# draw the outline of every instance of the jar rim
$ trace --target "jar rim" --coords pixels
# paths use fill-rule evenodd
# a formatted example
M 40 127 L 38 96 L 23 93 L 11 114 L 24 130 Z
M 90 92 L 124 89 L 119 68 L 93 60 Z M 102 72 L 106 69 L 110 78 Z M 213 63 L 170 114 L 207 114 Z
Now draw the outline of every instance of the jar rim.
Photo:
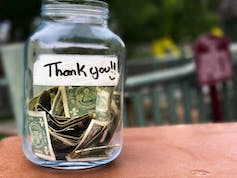
M 45 0 L 44 3 L 45 4 L 56 4 L 60 3 L 73 4 L 77 4 L 91 6 L 95 6 L 103 8 L 108 8 L 108 3 L 104 2 L 105 1 L 93 0 Z
M 97 0 L 44 0 L 41 10 L 41 16 L 45 19 L 56 21 L 65 21 L 70 22 L 85 23 L 102 24 L 106 25 L 107 23 L 108 15 L 109 11 L 108 9 L 108 5 L 106 2 Z

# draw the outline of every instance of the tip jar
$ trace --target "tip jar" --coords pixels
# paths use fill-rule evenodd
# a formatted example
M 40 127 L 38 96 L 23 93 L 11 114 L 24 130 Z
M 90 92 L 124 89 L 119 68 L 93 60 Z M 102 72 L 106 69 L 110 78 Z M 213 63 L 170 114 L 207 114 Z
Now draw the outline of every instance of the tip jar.
M 42 22 L 35 32 L 26 43 L 25 50 L 25 98 L 23 140 L 23 149 L 26 157 L 32 162 L 41 166 L 63 169 L 83 169 L 98 166 L 112 161 L 118 156 L 122 148 L 123 108 L 124 78 L 124 65 L 125 47 L 121 39 L 107 28 L 108 10 L 108 6 L 105 2 L 93 0 L 45 0 L 42 5 Z

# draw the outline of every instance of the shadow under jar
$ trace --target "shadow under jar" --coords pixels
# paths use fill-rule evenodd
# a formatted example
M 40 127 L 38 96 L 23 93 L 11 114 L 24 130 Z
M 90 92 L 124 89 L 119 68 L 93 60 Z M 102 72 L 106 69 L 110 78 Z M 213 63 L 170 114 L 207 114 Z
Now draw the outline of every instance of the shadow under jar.
M 105 2 L 90 0 L 46 0 L 42 6 L 42 22 L 36 31 L 29 39 L 26 43 L 25 56 L 25 108 L 23 138 L 23 149 L 26 157 L 34 163 L 43 166 L 61 169 L 83 169 L 98 166 L 113 161 L 119 154 L 122 147 L 122 128 L 124 81 L 124 59 L 125 47 L 121 39 L 108 29 L 107 25 L 108 13 L 108 6 Z

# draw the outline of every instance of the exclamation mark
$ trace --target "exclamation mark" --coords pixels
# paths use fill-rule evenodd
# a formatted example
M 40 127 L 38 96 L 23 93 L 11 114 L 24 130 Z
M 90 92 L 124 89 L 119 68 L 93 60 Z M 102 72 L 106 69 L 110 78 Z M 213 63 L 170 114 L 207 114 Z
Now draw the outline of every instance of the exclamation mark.
M 115 79 L 116 75 L 116 63 L 115 63 L 112 61 L 110 61 L 111 75 L 113 76 L 109 76 L 110 80 L 115 80 L 116 78 Z
M 111 70 L 113 70 L 113 62 L 111 60 L 110 64 L 111 66 Z
M 114 66 L 114 71 L 116 71 L 116 63 L 114 61 L 114 65 L 113 68 Z

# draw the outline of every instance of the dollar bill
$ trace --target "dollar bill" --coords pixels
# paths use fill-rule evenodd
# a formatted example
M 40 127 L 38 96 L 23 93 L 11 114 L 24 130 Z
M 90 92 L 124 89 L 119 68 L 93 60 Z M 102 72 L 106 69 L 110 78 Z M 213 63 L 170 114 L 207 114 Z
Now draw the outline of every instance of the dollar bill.
M 53 105 L 53 102 L 58 92 L 58 87 L 52 87 L 47 90 L 50 94 L 51 100 L 51 105 Z
M 62 92 L 62 96 L 65 113 L 66 117 L 75 118 L 75 117 L 79 117 L 88 113 L 93 113 L 95 109 L 96 103 L 96 87 L 60 87 L 60 89 Z
M 54 152 L 55 152 L 56 159 L 59 160 L 66 160 L 65 156 L 71 153 L 75 147 L 76 146 L 71 146 L 60 140 L 55 137 L 51 136 L 51 139 L 53 144 L 52 144 Z
M 80 155 L 72 157 L 70 155 L 66 156 L 66 160 L 68 161 L 75 162 L 79 161 L 83 162 L 94 161 L 98 161 L 108 159 L 111 157 L 111 154 L 107 153 L 102 153 L 98 154 L 99 153 L 95 154 L 83 155 L 84 156 Z
M 102 146 L 92 147 L 84 149 L 78 150 L 75 151 L 75 154 L 82 155 L 86 155 L 91 153 L 92 152 L 96 153 L 94 152 L 98 151 L 99 152 L 104 151 L 102 152 L 108 151 L 113 148 L 122 146 L 119 144 L 114 144 L 112 145 L 108 145 Z
M 75 125 L 80 125 L 85 126 L 85 123 L 87 122 L 83 122 L 81 121 L 87 120 L 91 118 L 90 115 L 85 115 L 81 117 L 77 118 L 66 118 L 62 119 L 61 117 L 60 120 L 58 116 L 54 116 L 47 111 L 47 109 L 42 106 L 43 105 L 37 104 L 36 109 L 37 107 L 37 111 L 44 111 L 46 112 L 46 116 L 48 120 L 49 126 L 50 126 L 56 130 L 61 130 L 67 127 L 73 127 Z
M 50 111 L 51 109 L 51 97 L 49 92 L 47 91 L 43 91 L 39 97 L 38 103 L 43 106 L 46 110 Z
M 104 132 L 102 137 L 100 141 L 100 143 L 105 144 L 111 143 L 110 142 L 116 130 L 121 123 L 120 120 L 121 120 L 120 117 L 120 112 L 115 100 L 116 99 L 112 99 L 111 103 L 111 107 L 110 111 L 111 115 L 111 121 L 107 128 Z
M 38 103 L 39 100 L 39 96 L 33 98 L 29 101 L 28 106 L 28 110 L 31 111 L 35 111 L 36 107 L 36 106 L 39 102 Z
M 56 138 L 57 139 L 61 141 L 65 144 L 69 146 L 76 146 L 78 143 L 80 139 L 80 137 L 78 138 L 73 138 L 69 136 L 60 134 L 58 133 L 52 132 L 54 131 L 49 130 L 49 132 L 51 136 Z
M 107 159 L 111 157 L 111 154 L 109 152 L 112 148 L 119 147 L 120 147 L 120 144 L 113 144 L 115 145 L 110 145 L 102 146 L 92 147 L 84 149 L 78 150 L 75 151 L 74 154 L 71 154 L 65 157 L 69 161 L 85 161 L 100 160 Z
M 69 135 L 73 137 L 78 137 L 82 135 L 88 126 L 87 123 L 85 123 L 86 122 L 90 122 L 87 120 L 86 119 L 85 122 L 84 121 L 82 121 L 73 125 L 71 125 L 67 127 L 63 128 L 59 130 L 58 128 L 58 130 L 53 127 L 49 126 L 50 130 L 51 130 L 55 133 L 66 135 Z
M 111 156 L 109 150 L 117 146 L 115 145 L 109 145 L 115 131 L 119 124 L 120 112 L 120 95 L 114 91 L 114 87 L 97 87 L 74 86 L 70 87 L 53 87 L 43 91 L 37 96 L 31 99 L 28 104 L 29 115 L 34 115 L 29 118 L 29 123 L 32 123 L 43 122 L 44 125 L 37 123 L 46 130 L 44 136 L 47 142 L 49 153 L 42 153 L 42 149 L 37 147 L 33 146 L 34 153 L 43 159 L 50 160 L 61 159 L 70 161 L 91 161 L 107 159 Z M 36 142 L 37 137 L 32 136 L 33 142 Z M 36 134 L 30 131 L 31 135 Z
M 29 111 L 28 114 L 28 126 L 29 132 L 31 136 L 32 144 L 32 149 L 36 156 L 46 160 L 50 160 L 52 161 L 56 160 L 56 158 L 53 150 L 51 141 L 49 133 L 47 120 L 46 117 L 46 113 L 42 111 L 42 112 Z
M 113 90 L 113 95 L 115 102 L 118 107 L 120 107 L 121 103 L 121 93 L 115 90 L 114 92 Z
M 58 89 L 58 87 L 51 87 L 53 88 L 49 88 L 49 89 L 44 91 L 38 95 L 34 97 L 29 101 L 28 106 L 28 110 L 33 111 L 37 110 L 36 109 L 36 107 L 39 103 L 41 105 L 49 111 L 50 109 L 51 111 L 51 107 L 53 103 L 52 103 L 54 99 Z
M 110 121 L 111 119 L 110 114 L 111 98 L 112 91 L 112 87 L 97 87 L 97 91 L 96 106 L 96 112 L 95 110 L 96 116 L 96 120 L 103 121 Z
M 103 132 L 109 124 L 109 122 L 103 122 L 92 119 L 88 127 L 84 133 L 83 137 L 80 142 L 76 147 L 74 150 L 75 150 L 75 151 L 83 148 L 88 147 L 89 144 L 93 143 L 94 140 L 100 136 L 102 136 Z
M 61 116 L 65 117 L 65 113 L 62 99 L 62 91 L 60 90 L 59 89 L 53 101 L 52 107 L 52 111 L 51 112 L 53 116 Z

